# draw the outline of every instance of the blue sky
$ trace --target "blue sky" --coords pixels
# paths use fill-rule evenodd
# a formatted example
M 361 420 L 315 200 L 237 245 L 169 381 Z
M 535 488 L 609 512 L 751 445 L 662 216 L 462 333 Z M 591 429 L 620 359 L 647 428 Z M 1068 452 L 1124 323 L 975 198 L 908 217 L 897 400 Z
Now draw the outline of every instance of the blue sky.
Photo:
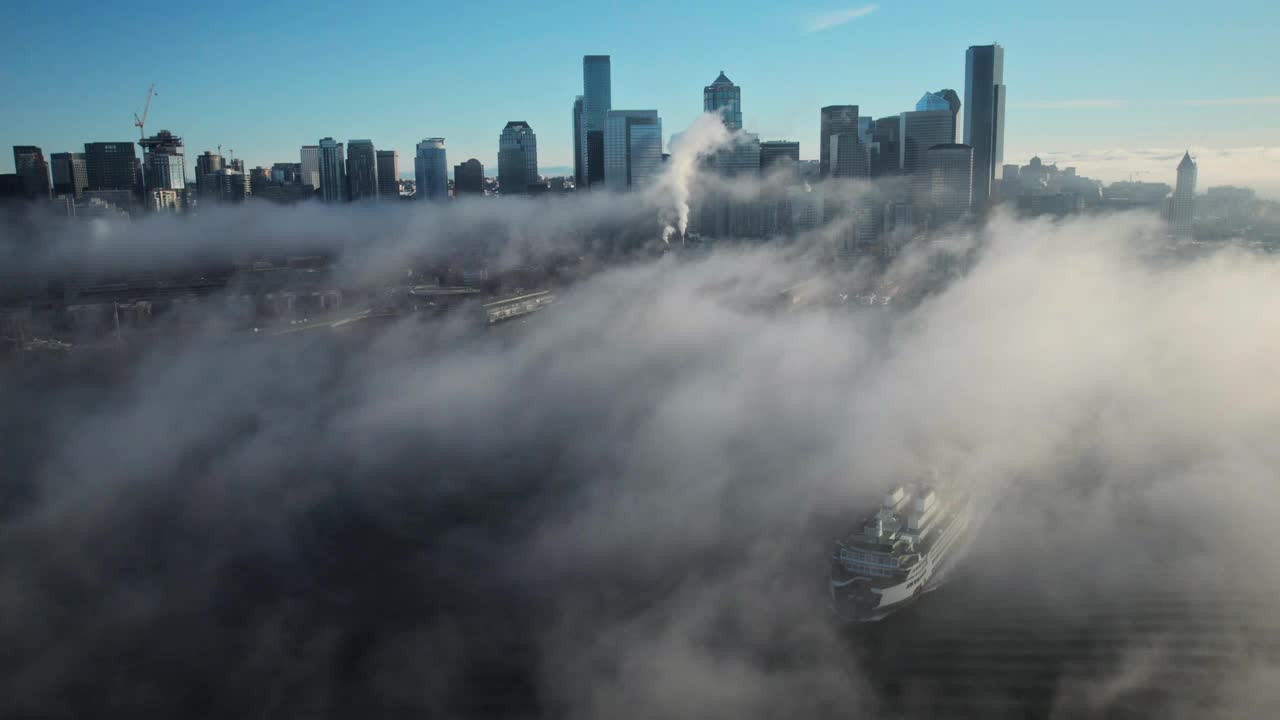
M 370 2 L 362 5 L 268 0 L 193 4 L 66 0 L 56 3 L 10 2 L 0 14 L 8 31 L 0 50 L 0 144 L 37 144 L 49 152 L 80 149 L 85 141 L 137 139 L 132 117 L 152 80 L 158 85 L 147 128 L 167 128 L 185 138 L 190 155 L 220 144 L 253 165 L 298 160 L 298 147 L 323 137 L 364 138 L 400 151 L 402 170 L 410 170 L 414 144 L 423 137 L 445 136 L 451 165 L 473 156 L 493 168 L 498 134 L 507 120 L 526 119 L 537 133 L 541 166 L 571 165 L 570 116 L 573 97 L 581 91 L 581 55 L 612 54 L 614 108 L 658 108 L 668 135 L 685 127 L 701 109 L 701 90 L 722 69 L 742 87 L 745 125 L 764 139 L 799 139 L 803 158 L 816 157 L 818 108 L 825 104 L 855 103 L 873 117 L 911 109 L 922 92 L 951 86 L 962 93 L 966 46 L 997 41 L 1005 46 L 1009 99 L 1005 160 L 1046 153 L 1153 147 L 1280 147 L 1280 91 L 1271 75 L 1280 65 L 1275 46 L 1280 2 L 1094 2 L 1053 3 L 887 0 L 877 3 L 706 1 L 483 3 Z M 0 153 L 0 170 L 12 172 L 12 154 Z

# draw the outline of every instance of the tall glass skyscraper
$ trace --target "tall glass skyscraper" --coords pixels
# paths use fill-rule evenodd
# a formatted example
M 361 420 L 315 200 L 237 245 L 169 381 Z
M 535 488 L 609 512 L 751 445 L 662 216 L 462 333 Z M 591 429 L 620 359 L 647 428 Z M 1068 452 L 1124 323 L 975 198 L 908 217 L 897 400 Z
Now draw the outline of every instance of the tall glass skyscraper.
M 88 183 L 86 160 L 84 153 L 54 153 L 50 156 L 53 181 L 53 191 L 55 195 L 73 195 L 78 198 L 87 190 Z
M 730 81 L 722 70 L 712 84 L 704 87 L 704 112 L 715 112 L 719 114 L 727 129 L 731 131 L 741 130 L 743 125 L 741 107 L 741 89 Z
M 377 150 L 371 140 L 363 139 L 354 139 L 347 142 L 347 170 L 350 201 L 371 200 L 378 198 Z
M 378 182 L 378 193 L 381 198 L 399 199 L 399 179 L 398 150 L 377 150 L 376 155 Z
M 182 139 L 165 130 L 161 130 L 154 136 L 140 140 L 139 145 L 143 148 L 144 154 L 143 168 L 145 188 L 148 192 L 158 190 L 185 190 L 185 170 L 184 149 Z
M 986 46 L 971 46 L 966 52 L 966 67 L 964 144 L 973 147 L 974 162 L 972 204 L 975 213 L 982 214 L 989 208 L 992 184 L 997 170 L 1003 164 L 1003 145 L 1006 97 L 1006 89 L 1003 83 L 1003 49 L 998 43 Z
M 538 180 L 536 136 L 526 121 L 509 121 L 499 137 L 498 170 L 499 193 L 503 195 L 519 194 L 527 192 L 529 186 Z
M 1193 228 L 1195 197 L 1195 192 L 1198 172 L 1196 164 L 1187 151 L 1178 166 L 1176 186 L 1170 202 L 1170 221 L 1176 233 L 1183 236 L 1191 236 Z
M 655 180 L 662 170 L 662 130 L 661 121 L 656 110 L 612 110 L 607 113 L 604 140 L 604 155 L 605 185 L 609 190 L 622 191 L 647 187 Z
M 859 130 L 859 124 L 858 120 L 859 110 L 858 105 L 837 105 L 824 107 L 820 110 L 820 156 L 819 160 L 820 176 L 824 178 L 830 176 L 832 169 L 830 154 L 830 139 L 832 135 L 857 134 Z
M 137 185 L 138 162 L 132 142 L 93 142 L 85 144 L 86 169 L 90 191 L 125 191 L 134 192 Z
M 49 166 L 44 156 L 42 149 L 36 146 L 13 146 L 14 163 L 24 197 L 46 199 L 50 198 L 50 177 Z
M 583 120 L 584 99 L 581 94 L 575 98 L 572 113 L 574 160 L 574 176 L 575 186 L 581 188 L 586 186 L 586 169 L 584 161 L 584 145 L 582 141 L 584 131 Z
M 327 137 L 320 140 L 318 146 L 318 171 L 320 184 L 319 188 L 322 201 L 326 203 L 333 203 L 344 202 L 347 198 L 347 184 L 343 143 L 337 143 L 332 137 Z M 304 163 L 306 158 L 304 153 Z
M 316 190 L 320 190 L 320 157 L 318 144 L 309 146 L 302 146 L 300 154 L 301 180 L 303 184 L 312 186 Z
M 585 186 L 604 182 L 604 135 L 607 112 L 611 109 L 611 72 L 610 55 L 588 55 L 583 57 L 583 105 L 580 149 L 587 176 Z
M 924 186 L 928 191 L 921 203 L 929 208 L 933 225 L 938 226 L 961 220 L 971 211 L 974 165 L 972 148 L 964 144 L 947 143 L 932 146 L 924 152 L 922 166 L 919 173 L 925 180 Z
M 417 144 L 415 160 L 416 198 L 420 200 L 437 201 L 448 199 L 448 169 L 444 138 L 428 138 Z

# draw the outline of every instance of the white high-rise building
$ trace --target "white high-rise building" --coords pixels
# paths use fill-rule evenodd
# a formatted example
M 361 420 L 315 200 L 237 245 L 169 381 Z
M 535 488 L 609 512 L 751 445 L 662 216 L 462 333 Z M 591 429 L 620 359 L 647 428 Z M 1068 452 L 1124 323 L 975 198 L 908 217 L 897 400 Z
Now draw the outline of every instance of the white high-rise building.
M 302 146 L 301 151 L 300 163 L 301 171 L 301 184 L 311 185 L 315 190 L 320 188 L 319 168 L 320 164 L 319 145 L 311 145 L 309 146 Z
M 662 130 L 661 121 L 656 110 L 611 110 L 607 113 L 604 136 L 604 179 L 606 188 L 615 191 L 643 188 L 652 183 L 662 170 Z
M 420 200 L 431 200 L 435 201 L 448 199 L 448 187 L 447 183 L 448 169 L 444 138 L 428 138 L 417 144 L 415 160 L 416 198 Z

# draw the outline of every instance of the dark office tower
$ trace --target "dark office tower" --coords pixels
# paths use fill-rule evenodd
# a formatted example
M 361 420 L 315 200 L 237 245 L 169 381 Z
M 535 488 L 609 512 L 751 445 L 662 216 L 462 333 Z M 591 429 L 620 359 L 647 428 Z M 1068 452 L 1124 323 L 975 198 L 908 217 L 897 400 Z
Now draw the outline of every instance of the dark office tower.
M 499 137 L 498 170 L 499 192 L 503 195 L 526 193 L 529 186 L 538 181 L 536 136 L 526 121 L 509 121 Z M 601 148 L 601 163 L 603 166 L 603 142 Z
M 318 146 L 318 170 L 320 186 L 320 195 L 323 202 L 328 203 L 335 203 L 347 201 L 347 182 L 343 143 L 337 143 L 332 137 L 327 137 L 320 140 Z
M 472 158 L 454 167 L 455 182 L 454 186 L 455 198 L 464 195 L 484 195 L 484 167 L 477 159 Z
M 974 167 L 974 151 L 969 145 L 950 143 L 935 145 L 925 151 L 920 175 L 924 177 L 927 189 L 927 201 L 921 201 L 929 208 L 934 226 L 940 226 L 963 219 L 971 210 Z
M 851 134 L 856 138 L 859 130 L 859 123 L 858 119 L 859 109 L 857 105 L 837 105 L 822 108 L 820 118 L 820 156 L 819 161 L 820 177 L 825 178 L 832 174 L 832 169 L 830 153 L 830 139 L 832 135 Z
M 574 161 L 574 180 L 576 188 L 582 188 L 586 186 L 586 180 L 584 158 L 584 146 L 581 140 L 583 136 L 583 111 L 584 97 L 580 95 L 575 98 L 572 114 Z
M 72 195 L 78 198 L 82 196 L 84 191 L 88 189 L 88 179 L 86 162 L 84 153 L 67 153 L 54 153 L 50 156 L 53 181 L 53 190 L 55 195 Z
M 135 192 L 137 185 L 136 181 L 139 166 L 132 141 L 122 142 L 97 142 L 84 144 L 89 191 L 124 191 Z
M 21 193 L 27 199 L 50 199 L 49 166 L 40 148 L 35 146 L 13 146 L 15 173 L 20 177 Z
M 380 197 L 395 199 L 399 199 L 399 184 L 398 151 L 394 150 L 378 150 L 376 154 L 378 191 Z
M 760 167 L 762 174 L 767 174 L 769 170 L 780 163 L 789 163 L 798 167 L 799 161 L 799 151 L 800 143 L 796 141 L 761 141 L 760 146 Z
M 1003 49 L 998 43 L 986 46 L 972 46 L 967 50 L 966 59 L 965 114 L 964 143 L 973 147 L 974 161 L 972 203 L 975 214 L 983 214 L 989 209 L 992 184 L 996 169 L 1002 165 L 1006 94 L 1006 89 L 1003 83 Z
M 879 145 L 880 150 L 875 159 L 871 172 L 872 177 L 881 177 L 894 175 L 900 172 L 902 168 L 902 128 L 903 120 L 901 114 L 876 120 L 872 129 L 872 142 Z
M 1170 202 L 1170 221 L 1176 233 L 1183 236 L 1191 236 L 1193 227 L 1196 183 L 1198 173 L 1196 164 L 1187 151 L 1179 164 L 1177 170 L 1177 180 L 1175 189 Z
M 833 134 L 829 139 L 829 151 L 831 160 L 830 171 L 830 176 L 836 178 L 863 179 L 870 177 L 870 159 L 869 146 L 861 142 L 857 131 Z
M 604 158 L 604 136 L 607 114 L 612 107 L 611 98 L 611 74 L 610 57 L 606 55 L 588 55 L 583 57 L 583 73 L 584 83 L 581 144 L 587 176 L 586 186 L 603 184 L 605 171 Z
M 209 198 L 220 199 L 223 193 L 224 177 L 218 174 L 224 167 L 224 160 L 222 156 L 206 149 L 201 155 L 196 156 L 196 178 L 197 195 L 202 199 Z
M 184 149 L 182 139 L 165 130 L 161 130 L 154 136 L 140 140 L 139 144 L 143 149 L 143 173 L 145 188 L 148 192 L 160 190 L 171 190 L 180 191 L 185 190 L 185 166 Z
M 714 112 L 719 114 L 727 129 L 732 132 L 742 129 L 741 92 L 740 87 L 733 84 L 722 70 L 719 75 L 712 83 L 704 88 L 704 112 Z
M 347 168 L 349 196 L 350 201 L 372 200 L 377 198 L 378 192 L 377 156 L 375 147 L 371 140 L 364 139 L 360 140 L 349 140 L 347 144 Z
M 251 169 L 249 177 L 251 195 L 261 195 L 271 185 L 271 171 L 267 168 L 260 166 Z

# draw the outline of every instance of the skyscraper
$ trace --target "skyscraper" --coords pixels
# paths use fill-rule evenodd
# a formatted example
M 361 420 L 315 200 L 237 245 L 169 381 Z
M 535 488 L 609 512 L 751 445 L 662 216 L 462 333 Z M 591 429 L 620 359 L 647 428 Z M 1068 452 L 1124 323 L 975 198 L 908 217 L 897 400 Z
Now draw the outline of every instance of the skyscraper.
M 859 129 L 858 115 L 859 111 L 858 105 L 836 105 L 822 108 L 820 114 L 820 156 L 819 161 L 820 177 L 825 178 L 831 175 L 832 170 L 830 156 L 830 139 L 832 135 L 851 133 L 856 137 Z
M 619 191 L 644 188 L 651 184 L 661 171 L 662 159 L 662 130 L 661 121 L 656 110 L 610 110 L 607 115 L 604 144 L 605 186 L 610 190 Z
M 50 156 L 53 181 L 53 191 L 55 195 L 71 195 L 80 198 L 88 187 L 88 180 L 86 160 L 83 153 L 64 152 L 66 153 L 54 153 Z
M 948 107 L 940 109 L 920 110 L 905 112 L 901 115 L 902 142 L 901 146 L 902 170 L 904 174 L 914 174 L 923 168 L 924 152 L 935 145 L 956 143 L 955 117 Z
M 924 185 L 927 189 L 927 201 L 920 202 L 928 206 L 935 226 L 951 223 L 961 219 L 971 211 L 974 167 L 974 149 L 964 144 L 949 143 L 935 145 L 924 151 L 922 166 L 919 173 L 924 179 Z
M 399 199 L 399 183 L 398 150 L 378 150 L 376 154 L 378 189 L 379 196 L 384 198 Z
M 1169 215 L 1171 224 L 1177 234 L 1184 236 L 1191 236 L 1193 227 L 1195 198 L 1198 171 L 1195 163 L 1187 151 L 1177 167 L 1177 178 L 1175 190 L 1171 198 Z
M 347 182 L 343 143 L 337 143 L 332 137 L 327 137 L 320 140 L 318 146 L 318 160 L 319 188 L 322 201 L 326 203 L 339 203 L 347 200 Z M 303 162 L 305 175 L 306 163 L 306 155 L 304 147 Z
M 347 142 L 347 171 L 349 195 L 350 201 L 372 200 L 378 197 L 377 153 L 373 141 L 366 139 L 354 139 Z
M 604 133 L 607 113 L 612 108 L 611 97 L 611 72 L 610 55 L 588 55 L 583 57 L 583 75 L 584 81 L 581 148 L 587 179 L 585 186 L 604 182 Z
M 13 146 L 15 172 L 19 178 L 22 195 L 29 199 L 50 199 L 50 193 L 49 166 L 40 147 L 33 146 Z
M 139 144 L 143 149 L 143 171 L 144 187 L 147 192 L 170 190 L 181 191 L 185 190 L 185 167 L 184 146 L 181 138 L 173 135 L 169 130 L 160 130 L 156 135 L 140 140 Z
M 476 159 L 472 158 L 454 167 L 454 185 L 455 197 L 466 195 L 484 195 L 484 170 L 483 165 Z
M 915 109 L 919 111 L 930 110 L 951 110 L 951 118 L 957 118 L 960 114 L 960 96 L 953 90 L 941 90 L 936 92 L 925 92 L 924 96 L 915 102 Z M 960 132 L 960 126 L 956 126 L 956 133 Z
M 798 172 L 800 142 L 796 141 L 762 141 L 760 145 L 760 170 L 766 174 L 777 165 L 791 165 L 791 172 Z
M 503 195 L 519 194 L 527 192 L 529 186 L 538 180 L 536 136 L 526 121 L 511 121 L 506 124 L 499 138 L 498 167 L 498 176 L 499 192 Z
M 426 138 L 416 146 L 415 166 L 416 198 L 420 200 L 443 201 L 448 199 L 447 167 L 447 157 L 445 147 L 445 138 Z
M 704 112 L 714 112 L 719 114 L 727 129 L 732 132 L 742 129 L 741 95 L 741 88 L 733 84 L 722 70 L 719 75 L 712 83 L 704 88 Z
M 315 190 L 320 190 L 320 157 L 318 144 L 309 146 L 302 146 L 300 155 L 301 175 L 301 182 L 306 185 L 311 185 Z
M 135 192 L 137 185 L 138 162 L 132 141 L 123 142 L 94 142 L 85 144 L 86 169 L 90 191 L 124 191 Z
M 197 194 L 201 199 L 208 198 L 221 198 L 223 191 L 224 178 L 217 173 L 224 168 L 223 156 L 207 150 L 196 157 L 196 180 Z
M 898 115 L 876 119 L 872 134 L 873 142 L 878 143 L 880 148 L 876 163 L 871 172 L 873 177 L 880 177 L 895 174 L 902 170 L 902 133 L 903 117 Z
M 991 191 L 996 169 L 1002 165 L 1006 91 L 1003 81 L 1003 49 L 998 43 L 986 46 L 971 46 L 966 52 L 966 66 L 964 143 L 973 147 L 974 162 L 972 204 L 975 214 L 984 214 L 990 206 Z
M 584 97 L 580 95 L 575 98 L 573 106 L 572 117 L 574 157 L 574 179 L 576 187 L 581 188 L 586 187 L 586 169 L 584 161 L 584 145 L 582 141 L 584 129 L 583 124 L 583 115 Z

